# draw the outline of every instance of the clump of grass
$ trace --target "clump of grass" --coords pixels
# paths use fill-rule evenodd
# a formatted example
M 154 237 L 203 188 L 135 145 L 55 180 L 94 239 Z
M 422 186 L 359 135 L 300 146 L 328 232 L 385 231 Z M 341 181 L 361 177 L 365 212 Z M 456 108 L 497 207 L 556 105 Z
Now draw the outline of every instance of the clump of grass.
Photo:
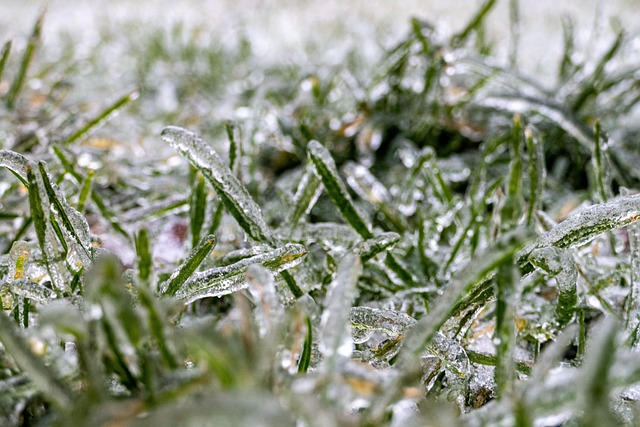
M 516 46 L 502 67 L 493 55 L 482 26 L 496 2 L 488 0 L 464 28 L 447 38 L 432 24 L 413 19 L 408 34 L 375 64 L 353 62 L 341 69 L 314 63 L 262 69 L 261 83 L 225 91 L 222 79 L 209 81 L 206 69 L 256 72 L 251 53 L 230 54 L 215 46 L 184 42 L 185 27 L 148 33 L 141 51 L 135 40 L 128 48 L 141 54 L 133 78 L 138 86 L 78 119 L 69 99 L 56 92 L 62 82 L 45 78 L 50 65 L 36 62 L 42 16 L 17 64 L 9 41 L 0 52 L 0 81 L 11 80 L 1 99 L 0 132 L 13 137 L 1 142 L 0 291 L 0 418 L 6 425 L 152 425 L 500 425 L 637 423 L 638 275 L 639 176 L 629 166 L 636 155 L 627 119 L 639 99 L 635 75 L 617 62 L 627 40 L 624 32 L 593 62 L 575 63 L 577 44 L 568 25 L 557 86 L 552 91 L 516 72 Z M 111 135 L 121 122 L 145 129 L 145 120 L 167 126 L 152 142 L 163 145 L 136 162 Z M 216 124 L 200 109 L 224 94 L 243 114 Z M 153 92 L 163 87 L 191 106 L 186 111 L 167 111 Z M 51 85 L 42 103 L 33 102 L 27 83 L 39 65 L 39 76 Z M 182 70 L 192 65 L 197 78 L 181 82 L 167 80 L 164 66 Z M 117 112 L 121 114 L 101 138 L 97 129 Z M 519 26 L 517 2 L 511 3 L 514 34 Z M 23 121 L 33 121 L 36 131 L 25 132 Z

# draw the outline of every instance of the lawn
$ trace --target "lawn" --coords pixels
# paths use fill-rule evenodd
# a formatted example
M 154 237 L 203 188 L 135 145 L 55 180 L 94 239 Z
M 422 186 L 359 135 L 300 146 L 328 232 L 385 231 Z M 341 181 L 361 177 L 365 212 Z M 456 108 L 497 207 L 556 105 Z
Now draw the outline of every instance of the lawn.
M 187 19 L 155 25 L 129 19 L 91 29 L 83 40 L 56 27 L 55 35 L 45 29 L 55 6 L 34 16 L 19 35 L 0 41 L 0 400 L 0 425 L 41 426 L 289 426 L 599 426 L 640 424 L 640 193 L 640 74 L 639 39 L 620 21 L 600 22 L 592 32 L 569 18 L 558 19 L 564 33 L 553 62 L 526 46 L 525 6 L 510 0 L 501 40 L 495 39 L 496 0 L 487 0 L 452 28 L 418 18 L 402 19 L 402 32 L 366 23 L 346 43 L 326 44 L 354 20 L 326 25 L 327 35 L 296 50 L 284 43 L 276 56 L 264 33 L 248 27 L 225 37 Z

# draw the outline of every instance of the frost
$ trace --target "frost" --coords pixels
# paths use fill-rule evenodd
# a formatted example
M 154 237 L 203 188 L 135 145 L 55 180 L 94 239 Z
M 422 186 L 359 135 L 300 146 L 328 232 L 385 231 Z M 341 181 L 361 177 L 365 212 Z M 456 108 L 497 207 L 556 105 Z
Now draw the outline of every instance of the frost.
M 243 259 L 233 264 L 221 267 L 217 267 L 194 273 L 176 293 L 176 297 L 187 303 L 207 297 L 217 297 L 244 289 L 248 286 L 245 274 L 248 267 L 253 264 L 261 264 L 275 273 L 291 268 L 299 264 L 306 253 L 305 249 L 302 245 L 294 244 L 287 244 L 282 247 L 266 253 Z
M 273 243 L 275 240 L 267 226 L 260 208 L 251 197 L 246 189 L 238 180 L 215 151 L 204 141 L 191 132 L 178 127 L 170 126 L 163 130 L 161 136 L 166 141 L 182 155 L 207 178 L 214 187 L 228 209 L 251 238 L 258 242 Z

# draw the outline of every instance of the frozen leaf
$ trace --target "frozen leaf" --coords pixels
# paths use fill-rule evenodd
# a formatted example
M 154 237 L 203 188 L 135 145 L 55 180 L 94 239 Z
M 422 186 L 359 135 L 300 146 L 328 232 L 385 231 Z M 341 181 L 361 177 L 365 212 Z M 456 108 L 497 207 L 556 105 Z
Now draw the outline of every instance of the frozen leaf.
M 400 239 L 400 235 L 394 232 L 387 232 L 361 242 L 354 247 L 353 252 L 361 257 L 362 261 L 365 262 L 374 257 L 379 253 L 388 249 L 397 243 Z
M 365 331 L 369 331 L 372 333 L 376 331 L 382 332 L 388 335 L 393 339 L 405 333 L 408 328 L 415 324 L 415 319 L 405 313 L 398 311 L 381 309 L 361 306 L 351 308 L 350 315 L 350 319 L 354 335 L 359 334 Z M 356 343 L 360 343 L 366 341 L 366 340 L 357 340 Z
M 304 215 L 309 213 L 314 206 L 319 197 L 322 192 L 322 187 L 320 179 L 314 174 L 312 167 L 308 166 L 305 171 L 299 183 L 293 198 L 293 211 L 291 215 L 290 225 L 293 229 Z
M 256 242 L 273 244 L 275 240 L 264 219 L 261 209 L 251 197 L 247 190 L 233 174 L 216 152 L 204 141 L 191 132 L 178 127 L 171 126 L 162 130 L 162 138 L 170 144 L 206 177 L 216 190 L 224 205 L 234 217 L 245 232 Z

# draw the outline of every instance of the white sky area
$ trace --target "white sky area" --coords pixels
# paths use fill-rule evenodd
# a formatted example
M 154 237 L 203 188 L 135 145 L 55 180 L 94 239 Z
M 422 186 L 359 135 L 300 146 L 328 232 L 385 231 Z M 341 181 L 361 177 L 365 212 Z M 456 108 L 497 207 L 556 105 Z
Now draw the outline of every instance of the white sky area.
M 48 10 L 45 23 L 45 40 L 51 40 L 63 30 L 81 39 L 94 39 L 98 36 L 97 29 L 115 25 L 119 22 L 137 20 L 143 25 L 152 22 L 169 27 L 181 20 L 210 30 L 227 40 L 237 40 L 238 34 L 248 34 L 255 52 L 271 60 L 279 61 L 289 55 L 301 53 L 308 44 L 320 45 L 325 49 L 338 49 L 350 40 L 367 40 L 362 48 L 366 52 L 386 45 L 409 30 L 409 17 L 415 16 L 434 23 L 448 31 L 455 31 L 461 28 L 482 2 L 469 0 L 202 0 L 139 0 L 135 1 L 115 0 L 55 0 L 43 1 L 21 0 L 0 0 L 0 44 L 10 38 L 25 38 L 38 12 L 45 3 Z M 562 47 L 561 16 L 572 16 L 578 35 L 588 44 L 596 22 L 595 16 L 599 17 L 599 34 L 610 35 L 612 18 L 616 18 L 631 35 L 637 34 L 640 27 L 640 0 L 520 0 L 520 10 L 522 23 L 520 48 L 518 59 L 522 69 L 531 74 L 554 74 Z M 491 36 L 506 53 L 509 35 L 509 0 L 498 0 L 498 7 L 491 13 L 488 28 Z

